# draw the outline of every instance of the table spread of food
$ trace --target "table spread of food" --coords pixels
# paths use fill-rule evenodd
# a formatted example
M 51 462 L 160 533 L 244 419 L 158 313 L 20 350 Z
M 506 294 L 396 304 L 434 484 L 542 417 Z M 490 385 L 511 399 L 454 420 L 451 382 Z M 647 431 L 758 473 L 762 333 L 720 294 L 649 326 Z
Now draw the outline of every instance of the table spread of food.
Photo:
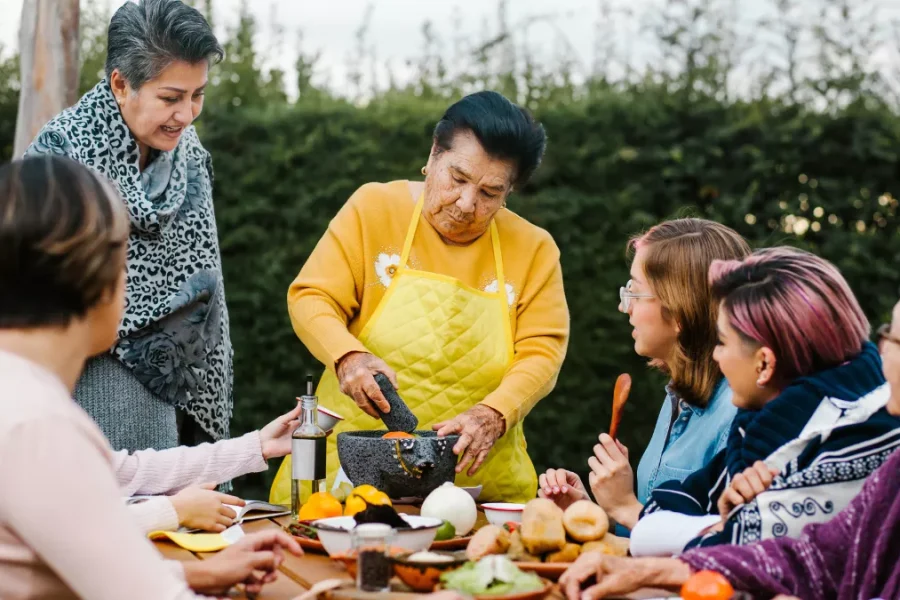
M 439 590 L 453 590 L 472 597 L 511 600 L 536 600 L 549 594 L 557 580 L 583 552 L 597 552 L 614 556 L 628 556 L 629 540 L 610 533 L 611 523 L 603 508 L 588 500 L 575 501 L 564 510 L 550 500 L 536 498 L 524 504 L 501 502 L 478 502 L 481 489 L 455 486 L 457 456 L 452 451 L 456 436 L 438 437 L 434 431 L 417 430 L 418 422 L 385 377 L 378 383 L 391 405 L 396 417 L 383 419 L 388 431 L 343 431 L 336 435 L 341 475 L 330 491 L 325 491 L 324 440 L 341 417 L 318 406 L 311 384 L 302 400 L 305 416 L 319 410 L 310 427 L 302 426 L 294 433 L 292 507 L 292 520 L 283 527 L 309 552 L 325 554 L 344 567 L 355 580 L 357 589 L 367 592 L 391 592 L 391 578 L 396 576 L 410 592 L 427 593 Z M 627 396 L 627 384 L 619 396 Z

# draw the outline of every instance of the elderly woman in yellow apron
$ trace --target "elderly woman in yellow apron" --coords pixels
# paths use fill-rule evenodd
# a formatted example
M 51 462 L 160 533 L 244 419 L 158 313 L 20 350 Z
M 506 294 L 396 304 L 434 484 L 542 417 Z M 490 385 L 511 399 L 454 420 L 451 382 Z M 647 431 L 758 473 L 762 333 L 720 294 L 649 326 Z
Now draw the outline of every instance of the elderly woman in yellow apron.
M 357 190 L 334 219 L 288 291 L 290 319 L 299 338 L 326 367 L 317 391 L 322 405 L 346 417 L 335 431 L 384 429 L 375 408 L 390 409 L 373 376 L 381 372 L 390 378 L 419 420 L 419 427 L 437 429 L 438 435 L 459 434 L 456 485 L 483 486 L 481 500 L 524 502 L 536 496 L 537 478 L 526 448 L 522 419 L 554 386 L 567 346 L 569 322 L 557 245 L 548 233 L 505 208 L 509 194 L 528 180 L 539 164 L 546 144 L 543 127 L 526 111 L 495 92 L 480 92 L 463 98 L 448 109 L 435 128 L 430 156 L 422 171 L 426 180 L 366 184 Z M 281 466 L 270 494 L 273 502 L 290 503 L 290 456 Z M 328 487 L 332 486 L 339 467 L 335 435 L 330 436 L 328 451 Z

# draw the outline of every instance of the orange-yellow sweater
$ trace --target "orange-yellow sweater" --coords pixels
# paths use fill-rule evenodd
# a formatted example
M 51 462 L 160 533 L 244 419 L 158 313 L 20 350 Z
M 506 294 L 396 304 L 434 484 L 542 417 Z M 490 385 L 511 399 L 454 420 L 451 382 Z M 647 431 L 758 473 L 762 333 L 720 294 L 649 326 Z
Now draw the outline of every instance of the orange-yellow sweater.
M 342 357 L 353 351 L 368 351 L 357 338 L 384 295 L 400 255 L 416 202 L 406 180 L 387 183 L 369 183 L 358 189 L 338 213 L 288 291 L 288 307 L 294 330 L 313 355 L 331 370 Z M 500 240 L 514 345 L 514 360 L 498 388 L 485 397 L 482 402 L 503 414 L 508 429 L 523 419 L 534 406 L 552 390 L 565 355 L 569 331 L 569 315 L 565 297 L 558 249 L 549 233 L 504 208 L 495 215 Z M 455 277 L 468 286 L 495 292 L 497 285 L 490 235 L 484 235 L 468 246 L 452 246 L 447 244 L 422 216 L 410 254 L 410 267 Z

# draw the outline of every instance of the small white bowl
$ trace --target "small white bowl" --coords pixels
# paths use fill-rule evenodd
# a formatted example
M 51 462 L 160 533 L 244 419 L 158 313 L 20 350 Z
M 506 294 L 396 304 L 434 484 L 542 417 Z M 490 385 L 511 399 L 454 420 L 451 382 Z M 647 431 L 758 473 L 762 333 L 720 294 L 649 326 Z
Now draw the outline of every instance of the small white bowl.
M 486 503 L 481 505 L 486 517 L 491 524 L 502 527 L 507 522 L 514 522 L 521 523 L 522 519 L 522 515 L 525 505 L 512 503 Z
M 462 489 L 471 495 L 473 499 L 477 501 L 483 488 L 482 484 L 474 487 L 463 487 Z
M 332 430 L 339 423 L 345 419 L 342 416 L 321 406 L 318 406 L 318 413 L 317 418 L 319 427 L 327 432 Z
M 410 525 L 411 529 L 398 529 L 392 546 L 411 552 L 415 552 L 427 549 L 431 545 L 442 522 L 440 519 L 425 517 L 414 515 L 401 514 L 400 516 Z M 351 549 L 351 540 L 350 531 L 356 524 L 353 516 L 347 517 L 332 517 L 315 521 L 309 525 L 317 530 L 318 537 L 326 551 L 330 555 L 337 555 L 347 552 Z

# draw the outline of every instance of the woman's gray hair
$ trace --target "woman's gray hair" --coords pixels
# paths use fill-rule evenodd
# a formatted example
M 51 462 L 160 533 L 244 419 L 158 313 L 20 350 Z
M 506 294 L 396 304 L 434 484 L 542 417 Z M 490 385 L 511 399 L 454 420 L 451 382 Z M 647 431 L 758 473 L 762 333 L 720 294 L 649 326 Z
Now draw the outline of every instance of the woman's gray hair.
M 136 2 L 128 1 L 114 13 L 108 29 L 108 46 L 105 70 L 108 78 L 116 68 L 133 89 L 137 90 L 146 82 L 156 77 L 174 61 L 183 61 L 193 65 L 205 60 L 213 64 L 224 58 L 224 52 L 207 21 L 200 12 L 178 0 L 140 0 Z

